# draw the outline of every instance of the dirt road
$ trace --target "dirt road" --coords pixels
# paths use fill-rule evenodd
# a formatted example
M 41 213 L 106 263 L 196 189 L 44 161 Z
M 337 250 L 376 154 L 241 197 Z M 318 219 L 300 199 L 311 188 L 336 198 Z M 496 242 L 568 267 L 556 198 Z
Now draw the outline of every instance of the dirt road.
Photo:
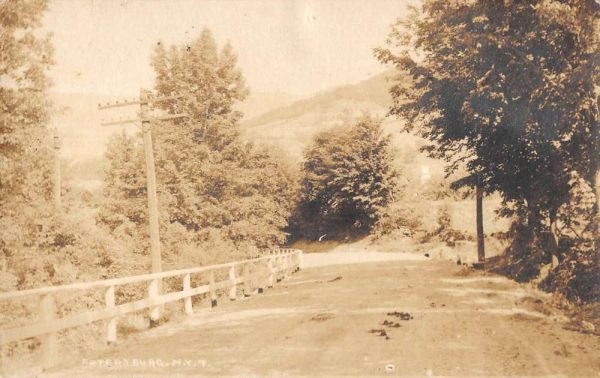
M 220 303 L 216 309 L 202 309 L 179 324 L 169 323 L 115 347 L 110 353 L 102 356 L 91 356 L 74 367 L 51 374 L 57 376 L 83 376 L 214 375 L 322 375 L 501 376 L 537 376 L 541 375 L 600 376 L 600 338 L 564 329 L 560 316 L 547 311 L 541 295 L 500 277 L 476 275 L 457 275 L 461 267 L 446 261 L 413 261 L 407 260 L 317 267 L 303 270 L 264 293 L 234 302 Z

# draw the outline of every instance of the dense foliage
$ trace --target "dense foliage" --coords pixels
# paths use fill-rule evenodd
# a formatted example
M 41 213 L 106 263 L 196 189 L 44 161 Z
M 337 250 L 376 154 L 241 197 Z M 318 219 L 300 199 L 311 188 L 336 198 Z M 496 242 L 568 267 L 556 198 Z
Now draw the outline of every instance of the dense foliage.
M 128 272 L 135 272 L 137 261 L 129 257 L 125 248 L 95 224 L 93 211 L 71 196 L 64 197 L 60 208 L 55 201 L 53 187 L 55 154 L 48 124 L 54 108 L 48 98 L 50 82 L 47 76 L 52 60 L 52 47 L 50 39 L 37 30 L 48 2 L 37 0 L 0 2 L 0 119 L 0 291 L 19 290 L 113 277 Z M 32 301 L 3 301 L 0 305 L 0 325 L 10 328 L 25 323 L 38 313 L 37 298 Z M 92 308 L 103 300 L 100 295 L 83 298 L 57 298 L 57 310 L 60 316 L 73 311 Z M 4 346 L 3 356 L 9 358 L 36 350 L 39 346 L 37 339 L 27 339 Z M 81 340 L 90 339 L 89 335 L 82 331 Z M 63 184 L 63 194 L 69 191 Z
M 324 234 L 328 234 L 327 238 L 334 238 L 346 235 L 351 232 L 357 234 L 368 232 L 377 221 L 385 208 L 392 200 L 398 189 L 396 178 L 398 173 L 392 167 L 392 156 L 389 136 L 383 136 L 381 120 L 368 117 L 364 117 L 351 124 L 345 124 L 317 134 L 312 143 L 306 150 L 304 156 L 301 200 L 298 208 L 296 226 L 298 235 L 313 239 L 318 238 Z
M 45 1 L 33 1 L 29 2 L 5 2 L 0 5 L 0 22 L 3 30 L 0 36 L 0 44 L 3 48 L 0 57 L 0 110 L 0 230 L 0 256 L 10 268 L 17 261 L 21 261 L 32 252 L 27 244 L 34 243 L 41 231 L 34 220 L 48 217 L 50 209 L 44 208 L 45 202 L 51 199 L 51 151 L 48 147 L 49 138 L 45 124 L 49 117 L 50 105 L 45 94 L 50 83 L 45 74 L 52 61 L 52 48 L 47 38 L 35 38 L 34 32 L 47 5 Z M 1 280 L 5 289 L 14 288 L 18 279 L 12 275 Z M 41 213 L 38 217 L 31 216 L 36 213 Z
M 117 264 L 111 256 L 120 250 L 111 238 L 95 229 L 95 225 L 86 220 L 85 215 L 76 207 L 69 207 L 63 211 L 54 205 L 52 187 L 54 153 L 52 149 L 52 136 L 47 126 L 53 108 L 46 94 L 50 85 L 47 73 L 52 62 L 52 47 L 49 37 L 41 35 L 36 29 L 47 6 L 46 1 L 31 0 L 27 1 L 10 1 L 0 3 L 0 21 L 2 28 L 0 39 L 2 50 L 0 58 L 0 159 L 0 259 L 4 268 L 0 272 L 0 290 L 22 289 L 107 276 L 115 273 Z
M 227 259 L 231 251 L 250 251 L 249 245 L 265 248 L 283 244 L 287 238 L 284 232 L 294 199 L 295 177 L 280 153 L 244 142 L 240 137 L 238 121 L 242 114 L 234 110 L 235 103 L 245 98 L 247 90 L 236 64 L 236 58 L 229 44 L 218 50 L 210 31 L 204 30 L 200 37 L 188 45 L 165 47 L 159 43 L 156 47 L 152 62 L 156 72 L 156 97 L 182 95 L 184 97 L 157 104 L 156 110 L 173 114 L 186 112 L 190 117 L 168 122 L 153 122 L 152 130 L 154 141 L 160 212 L 161 236 L 167 264 L 185 265 L 190 263 L 190 257 L 196 264 Z M 143 254 L 148 247 L 145 175 L 141 138 L 122 135 L 110 141 L 107 157 L 109 164 L 106 174 L 105 204 L 100 211 L 99 220 L 110 227 L 113 234 L 131 241 L 133 248 Z
M 389 38 L 390 48 L 376 49 L 376 55 L 382 62 L 391 63 L 412 77 L 412 85 L 397 83 L 390 89 L 394 100 L 390 113 L 408 119 L 407 127 L 418 131 L 432 142 L 427 149 L 431 155 L 448 160 L 450 173 L 463 166 L 469 174 L 455 184 L 474 186 L 477 176 L 486 192 L 500 191 L 505 203 L 501 214 L 517 217 L 518 245 L 514 245 L 515 263 L 529 260 L 528 256 L 541 255 L 538 266 L 527 270 L 535 275 L 539 270 L 539 264 L 548 262 L 551 254 L 558 255 L 563 268 L 573 272 L 573 255 L 582 253 L 576 261 L 597 270 L 597 243 L 576 243 L 580 247 L 562 248 L 573 237 L 560 232 L 565 224 L 559 213 L 569 203 L 578 206 L 572 199 L 573 181 L 584 180 L 589 188 L 595 188 L 600 142 L 598 108 L 599 59 L 598 38 L 600 6 L 593 0 L 486 1 L 454 1 L 428 0 L 409 17 L 395 25 Z M 593 218 L 598 210 L 596 205 L 587 208 L 587 231 L 598 232 Z M 587 279 L 588 284 L 580 287 L 577 296 L 599 283 Z

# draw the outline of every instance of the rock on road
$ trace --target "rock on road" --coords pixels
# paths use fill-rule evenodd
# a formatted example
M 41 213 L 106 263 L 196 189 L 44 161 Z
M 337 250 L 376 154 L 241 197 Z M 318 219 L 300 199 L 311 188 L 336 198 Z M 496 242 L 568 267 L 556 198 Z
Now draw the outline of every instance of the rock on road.
M 564 329 L 561 317 L 543 310 L 544 295 L 501 277 L 479 274 L 464 276 L 457 274 L 462 268 L 451 262 L 416 259 L 323 266 L 303 270 L 260 294 L 233 302 L 221 301 L 215 309 L 197 308 L 194 315 L 178 323 L 169 322 L 134 339 L 125 341 L 103 356 L 89 356 L 88 362 L 63 370 L 51 372 L 50 376 L 236 375 L 314 375 L 325 376 L 340 375 L 481 376 L 555 376 L 600 376 L 600 340 L 597 336 L 587 335 Z

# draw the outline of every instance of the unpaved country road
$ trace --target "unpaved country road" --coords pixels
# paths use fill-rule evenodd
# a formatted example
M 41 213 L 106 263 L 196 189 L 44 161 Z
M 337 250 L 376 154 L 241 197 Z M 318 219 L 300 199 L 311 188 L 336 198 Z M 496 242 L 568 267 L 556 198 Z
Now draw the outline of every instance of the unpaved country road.
M 261 294 L 234 302 L 220 302 L 216 309 L 198 309 L 196 314 L 177 324 L 169 323 L 117 346 L 107 354 L 89 357 L 89 361 L 49 374 L 56 376 L 130 376 L 169 375 L 331 375 L 490 376 L 600 376 L 600 338 L 565 330 L 555 316 L 533 311 L 539 295 L 501 277 L 477 275 L 464 277 L 456 274 L 461 268 L 447 261 L 414 261 L 406 260 L 317 267 L 303 270 Z M 409 313 L 413 319 L 405 320 L 387 314 L 395 311 Z M 109 367 L 103 365 L 132 364 L 147 366 Z M 388 338 L 379 335 L 381 329 L 386 331 Z M 394 326 L 381 325 L 387 321 Z

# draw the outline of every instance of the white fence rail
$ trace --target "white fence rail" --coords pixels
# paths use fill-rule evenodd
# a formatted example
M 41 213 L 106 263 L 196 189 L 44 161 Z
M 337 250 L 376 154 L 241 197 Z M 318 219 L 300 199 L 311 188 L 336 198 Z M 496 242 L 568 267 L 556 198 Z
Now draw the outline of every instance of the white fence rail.
M 302 251 L 293 249 L 276 249 L 264 257 L 216 265 L 104 280 L 58 286 L 53 286 L 27 290 L 0 293 L 0 302 L 20 300 L 28 298 L 39 298 L 39 322 L 14 328 L 0 329 L 0 348 L 8 343 L 34 337 L 40 337 L 42 352 L 42 368 L 49 368 L 54 364 L 57 347 L 57 332 L 63 330 L 103 320 L 108 320 L 106 324 L 106 341 L 113 344 L 117 339 L 117 320 L 119 316 L 148 308 L 151 325 L 159 320 L 161 305 L 174 301 L 183 300 L 183 308 L 186 314 L 193 315 L 192 296 L 206 294 L 210 296 L 212 307 L 217 305 L 217 290 L 229 289 L 228 295 L 231 301 L 237 299 L 237 285 L 244 284 L 244 294 L 248 294 L 256 288 L 260 294 L 267 287 L 271 287 L 278 281 L 299 270 L 301 262 Z M 82 292 L 104 288 L 105 304 L 104 308 L 88 312 L 73 314 L 60 318 L 56 317 L 56 310 L 54 296 L 68 292 Z M 123 285 L 144 282 L 148 285 L 147 297 L 141 300 L 115 305 L 115 289 Z M 163 278 L 179 277 L 182 281 L 182 290 L 161 294 L 159 290 Z M 191 275 L 208 274 L 208 284 L 192 287 Z M 215 282 L 215 272 L 228 269 L 228 279 Z M 242 266 L 242 274 L 238 275 L 235 270 Z

